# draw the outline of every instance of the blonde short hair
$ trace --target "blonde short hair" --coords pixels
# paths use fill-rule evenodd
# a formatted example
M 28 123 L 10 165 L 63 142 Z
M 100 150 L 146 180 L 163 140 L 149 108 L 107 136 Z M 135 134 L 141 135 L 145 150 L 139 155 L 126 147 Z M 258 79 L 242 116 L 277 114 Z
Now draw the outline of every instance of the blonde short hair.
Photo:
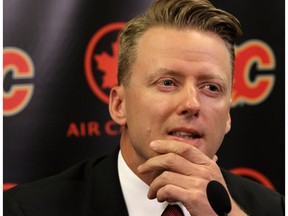
M 162 26 L 175 27 L 180 29 L 187 28 L 213 32 L 219 35 L 225 42 L 231 57 L 232 71 L 232 76 L 234 69 L 234 62 L 235 58 L 234 47 L 236 38 L 242 34 L 239 21 L 231 14 L 223 10 L 215 8 L 208 0 L 156 0 L 147 10 L 144 14 L 136 17 L 128 22 L 120 33 L 119 57 L 118 64 L 118 84 L 128 85 L 132 73 L 131 68 L 136 59 L 137 53 L 137 44 L 138 40 L 146 31 L 155 26 Z

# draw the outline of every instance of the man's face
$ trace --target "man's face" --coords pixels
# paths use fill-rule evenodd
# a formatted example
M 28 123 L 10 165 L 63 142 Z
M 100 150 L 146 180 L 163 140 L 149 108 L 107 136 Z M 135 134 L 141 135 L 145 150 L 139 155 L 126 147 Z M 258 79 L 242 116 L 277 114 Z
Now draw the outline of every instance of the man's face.
M 224 136 L 230 129 L 230 109 L 231 87 L 232 83 L 230 57 L 227 49 L 222 39 L 214 33 L 187 29 L 181 30 L 173 28 L 154 27 L 146 32 L 139 40 L 137 58 L 132 68 L 132 76 L 128 87 L 123 88 L 123 100 L 122 109 L 125 116 L 125 124 L 122 147 L 129 150 L 129 155 L 137 161 L 145 161 L 155 154 L 148 145 L 154 140 L 174 140 L 188 143 L 198 148 L 205 154 L 211 158 L 215 155 L 223 140 Z

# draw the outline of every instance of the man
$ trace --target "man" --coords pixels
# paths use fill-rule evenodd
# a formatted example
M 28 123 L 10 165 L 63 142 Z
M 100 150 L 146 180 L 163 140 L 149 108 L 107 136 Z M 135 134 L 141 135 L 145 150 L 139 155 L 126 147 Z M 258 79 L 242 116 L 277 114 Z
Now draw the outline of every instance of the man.
M 231 103 L 235 38 L 241 33 L 237 19 L 228 13 L 215 8 L 207 0 L 159 0 L 154 2 L 145 14 L 130 21 L 123 30 L 120 37 L 118 76 L 119 85 L 111 89 L 109 111 L 114 121 L 123 127 L 119 150 L 106 157 L 85 161 L 58 175 L 33 183 L 19 186 L 4 194 L 4 215 L 117 215 L 161 215 L 169 203 L 177 204 L 185 215 L 216 215 L 208 200 L 206 191 L 208 183 L 215 180 L 223 185 L 227 191 L 232 208 L 229 215 L 284 215 L 284 201 L 281 195 L 254 182 L 232 174 L 218 167 L 216 154 L 225 135 L 230 130 L 231 120 L 229 112 Z

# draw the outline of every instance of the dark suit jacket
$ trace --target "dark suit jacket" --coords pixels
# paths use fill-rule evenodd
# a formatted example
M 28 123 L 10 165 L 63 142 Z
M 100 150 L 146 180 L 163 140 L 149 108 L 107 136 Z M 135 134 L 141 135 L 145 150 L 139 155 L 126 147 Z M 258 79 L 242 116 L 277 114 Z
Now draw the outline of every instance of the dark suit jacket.
M 117 159 L 118 151 L 115 152 L 109 156 L 96 159 L 86 160 L 59 174 L 36 182 L 20 185 L 5 192 L 3 197 L 4 205 L 4 216 L 23 216 L 77 216 L 92 216 L 104 215 L 111 216 L 115 215 L 120 216 L 128 215 L 127 209 L 125 203 L 121 189 L 117 169 Z M 263 216 L 268 215 L 279 216 L 284 215 L 284 198 L 279 194 L 251 180 L 245 179 L 243 177 L 237 176 L 223 170 L 223 174 L 231 194 L 236 202 L 251 215 L 256 215 Z M 134 204 L 139 204 L 136 199 Z

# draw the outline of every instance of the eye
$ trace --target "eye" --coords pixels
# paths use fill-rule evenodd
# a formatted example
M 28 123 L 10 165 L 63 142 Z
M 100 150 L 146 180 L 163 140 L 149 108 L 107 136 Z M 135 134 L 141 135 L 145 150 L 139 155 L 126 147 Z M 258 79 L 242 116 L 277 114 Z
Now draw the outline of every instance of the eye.
M 177 81 L 172 78 L 161 78 L 163 79 L 159 79 L 156 83 L 157 86 L 160 91 L 169 92 L 173 91 L 178 88 L 178 84 Z
M 220 91 L 219 87 L 217 85 L 209 84 L 210 85 L 205 85 L 204 88 L 212 92 L 216 92 Z
M 206 83 L 208 84 L 204 84 L 202 88 L 203 92 L 204 93 L 208 96 L 211 97 L 218 97 L 218 96 L 223 94 L 223 90 L 222 86 L 214 83 Z
M 171 86 L 175 86 L 175 85 L 174 81 L 169 79 L 164 79 L 166 80 L 161 80 L 160 83 L 161 85 L 169 87 Z

